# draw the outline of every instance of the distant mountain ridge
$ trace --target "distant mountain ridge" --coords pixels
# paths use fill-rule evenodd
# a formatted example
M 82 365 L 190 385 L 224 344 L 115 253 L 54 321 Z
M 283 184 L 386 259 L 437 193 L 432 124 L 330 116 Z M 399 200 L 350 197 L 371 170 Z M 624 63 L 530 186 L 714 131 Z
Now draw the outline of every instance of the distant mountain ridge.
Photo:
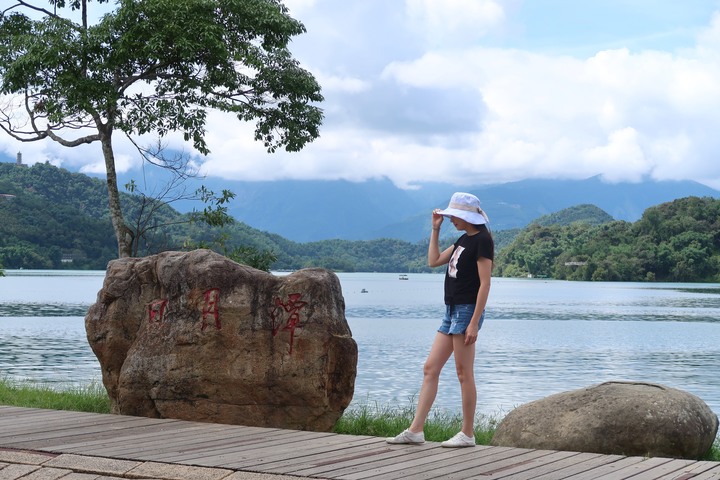
M 720 192 L 694 181 L 646 181 L 638 183 L 605 183 L 597 176 L 582 180 L 526 180 L 510 183 L 470 187 L 439 183 L 424 183 L 411 190 L 398 188 L 388 179 L 376 179 L 363 182 L 310 180 L 306 181 L 289 180 L 268 182 L 253 182 L 226 180 L 213 177 L 189 181 L 189 190 L 202 184 L 217 192 L 227 188 L 237 196 L 229 205 L 228 214 L 255 229 L 279 235 L 286 239 L 301 243 L 332 239 L 353 240 L 396 239 L 414 243 L 427 238 L 430 225 L 430 211 L 435 208 L 444 208 L 453 192 L 466 191 L 477 195 L 490 218 L 491 229 L 495 232 L 523 228 L 538 218 L 578 205 L 594 205 L 617 220 L 637 221 L 648 207 L 690 196 L 720 198 Z M 172 205 L 182 213 L 197 208 L 197 204 L 179 202 Z M 134 173 L 121 175 L 118 183 L 122 185 L 142 174 Z M 450 228 L 443 233 L 451 235 Z
M 212 189 L 226 188 L 237 194 L 228 211 L 233 217 L 255 228 L 277 234 L 299 243 L 331 239 L 360 240 L 391 238 L 414 242 L 427 238 L 431 213 L 432 208 L 444 208 L 454 191 L 467 191 L 478 196 L 491 221 L 490 226 L 495 231 L 522 228 L 538 218 L 574 206 L 588 204 L 595 205 L 617 220 L 637 221 L 647 207 L 689 196 L 720 198 L 720 192 L 693 181 L 673 181 L 607 184 L 597 176 L 583 180 L 527 180 L 503 184 L 472 187 L 461 187 L 439 183 L 422 184 L 416 190 L 402 190 L 386 179 L 355 183 L 347 181 L 297 181 L 247 182 L 206 179 L 204 183 Z

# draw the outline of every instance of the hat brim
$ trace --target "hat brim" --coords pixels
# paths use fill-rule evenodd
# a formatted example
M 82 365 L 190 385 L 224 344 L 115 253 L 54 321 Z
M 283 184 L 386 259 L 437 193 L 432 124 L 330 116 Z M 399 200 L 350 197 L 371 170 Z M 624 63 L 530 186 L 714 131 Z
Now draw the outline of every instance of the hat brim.
M 475 225 L 479 225 L 486 224 L 487 222 L 486 218 L 480 213 L 457 209 L 455 208 L 449 207 L 436 213 L 445 216 L 453 216 L 461 219 L 471 224 Z

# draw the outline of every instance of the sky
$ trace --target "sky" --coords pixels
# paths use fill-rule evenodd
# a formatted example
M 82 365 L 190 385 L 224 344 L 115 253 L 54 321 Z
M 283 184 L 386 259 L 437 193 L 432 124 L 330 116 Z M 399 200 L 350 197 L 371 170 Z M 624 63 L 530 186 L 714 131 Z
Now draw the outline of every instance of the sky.
M 219 113 L 209 115 L 206 138 L 211 154 L 195 157 L 204 175 L 249 181 L 312 179 L 360 181 L 387 178 L 403 189 L 428 181 L 474 186 L 530 179 L 583 179 L 598 175 L 608 182 L 637 182 L 647 180 L 694 180 L 720 190 L 720 0 L 352 0 L 286 0 L 291 14 L 305 25 L 307 33 L 294 38 L 290 47 L 297 60 L 319 80 L 326 100 L 321 104 L 325 117 L 320 137 L 300 152 L 268 154 L 253 138 L 253 125 L 239 123 L 235 117 Z M 21 150 L 25 164 L 40 161 L 91 174 L 104 173 L 99 144 L 70 149 L 51 143 L 20 144 L 1 135 L 0 151 L 12 159 Z M 134 171 L 141 163 L 131 145 L 117 134 L 114 138 L 119 172 Z M 168 138 L 173 147 L 190 151 L 178 135 Z

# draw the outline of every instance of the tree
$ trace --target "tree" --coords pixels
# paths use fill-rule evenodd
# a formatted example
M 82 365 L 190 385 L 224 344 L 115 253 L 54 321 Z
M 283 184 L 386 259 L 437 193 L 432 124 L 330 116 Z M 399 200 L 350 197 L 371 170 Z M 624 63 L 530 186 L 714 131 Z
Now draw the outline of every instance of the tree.
M 52 140 L 68 148 L 99 142 L 105 163 L 110 212 L 120 258 L 132 255 L 133 233 L 124 220 L 117 183 L 113 135 L 117 130 L 135 142 L 140 135 L 155 134 L 160 137 L 179 131 L 199 154 L 210 153 L 204 138 L 206 119 L 210 110 L 234 113 L 240 121 L 255 122 L 255 139 L 263 142 L 269 153 L 279 148 L 296 152 L 318 137 L 323 112 L 314 104 L 323 100 L 317 80 L 294 59 L 288 49 L 290 38 L 305 32 L 304 25 L 292 18 L 280 0 L 118 0 L 116 9 L 92 26 L 88 24 L 87 0 L 51 0 L 53 11 L 33 5 L 28 0 L 15 0 L 0 13 L 0 92 L 6 96 L 0 112 L 0 129 L 21 142 Z M 80 25 L 56 13 L 58 8 L 81 10 Z M 145 156 L 147 160 L 166 167 L 166 158 Z M 41 13 L 42 19 L 35 21 L 23 12 Z

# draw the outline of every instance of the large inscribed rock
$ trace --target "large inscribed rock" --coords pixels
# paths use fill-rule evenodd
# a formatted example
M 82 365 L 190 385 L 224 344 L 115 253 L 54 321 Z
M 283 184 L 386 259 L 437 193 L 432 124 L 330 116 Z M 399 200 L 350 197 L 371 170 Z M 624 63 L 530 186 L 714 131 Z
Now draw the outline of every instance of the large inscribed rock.
M 500 422 L 492 440 L 492 445 L 545 450 L 560 450 L 636 456 L 657 456 L 695 459 L 700 457 L 711 448 L 718 430 L 718 417 L 700 398 L 687 392 L 657 384 L 641 382 L 622 382 L 614 381 L 554 395 L 522 405 L 512 411 Z
M 110 262 L 103 286 L 85 319 L 88 340 L 101 365 L 103 382 L 109 394 L 113 413 L 141 416 L 320 431 L 330 431 L 353 397 L 358 350 L 344 315 L 345 306 L 339 281 L 332 272 L 322 269 L 304 269 L 286 276 L 277 276 L 241 265 L 207 249 L 189 252 L 167 252 L 144 258 L 124 258 Z

